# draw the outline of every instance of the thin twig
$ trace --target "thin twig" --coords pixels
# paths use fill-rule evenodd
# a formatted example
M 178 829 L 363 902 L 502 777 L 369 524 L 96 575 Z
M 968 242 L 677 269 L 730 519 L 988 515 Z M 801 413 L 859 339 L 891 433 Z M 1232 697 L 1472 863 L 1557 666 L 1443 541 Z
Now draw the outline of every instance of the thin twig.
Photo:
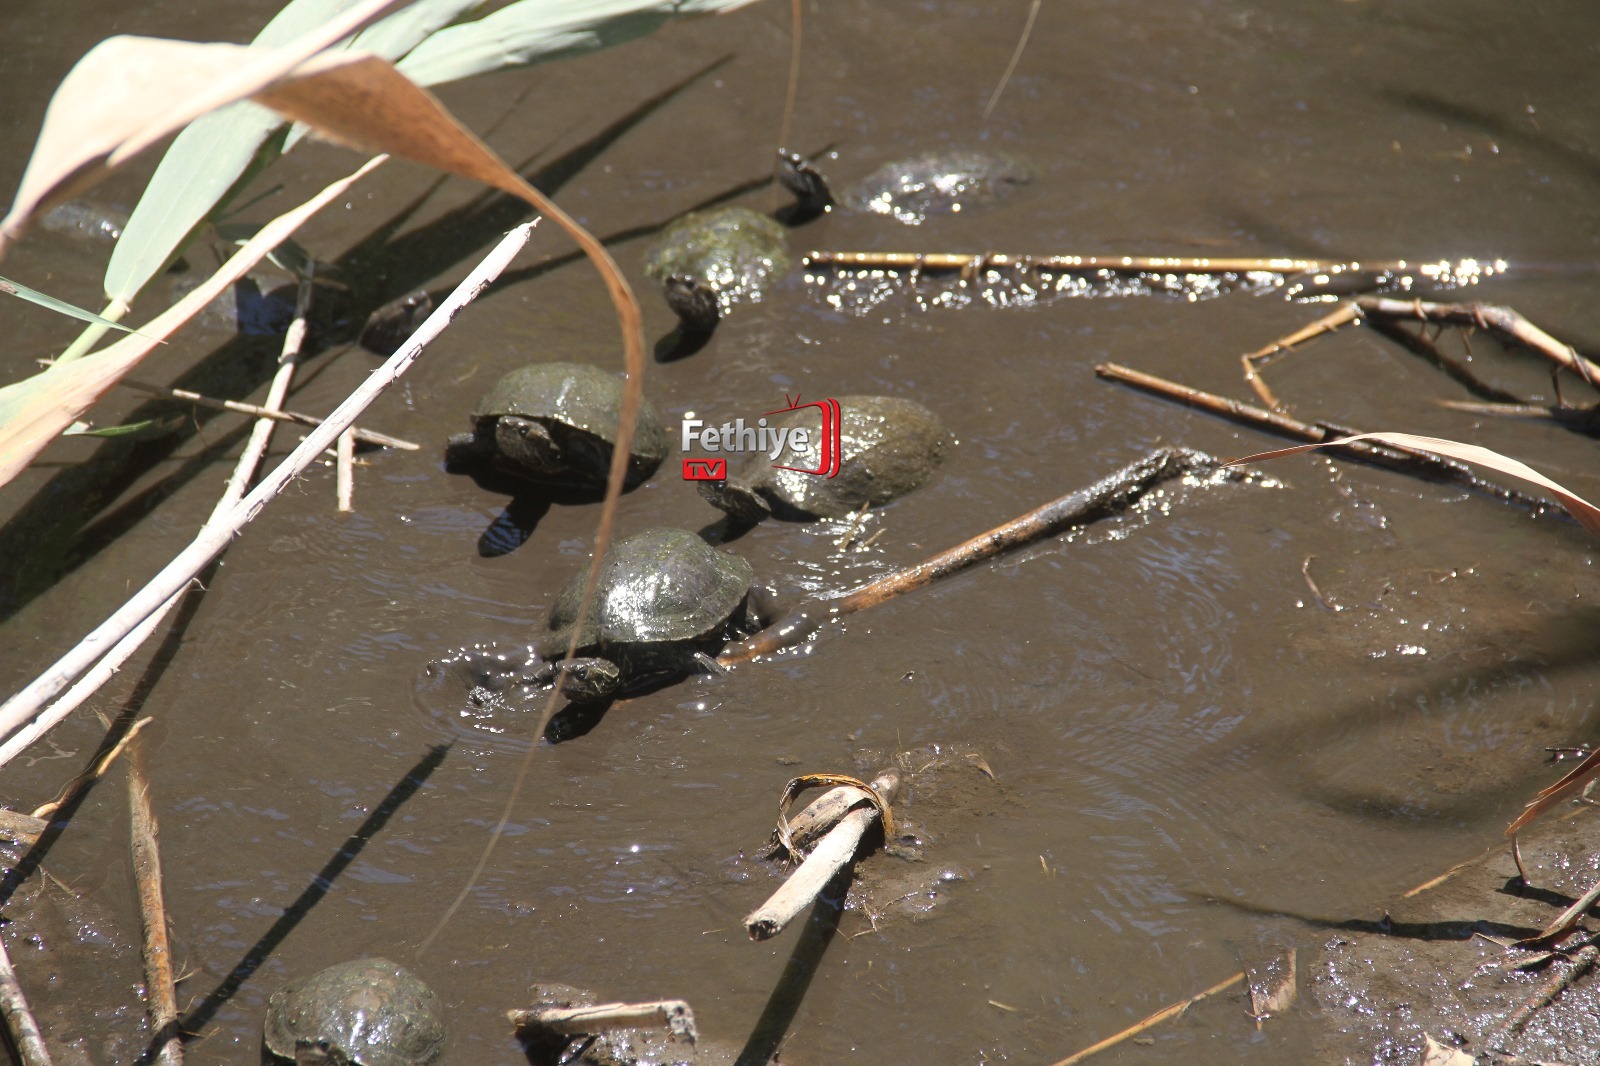
M 25 728 L 35 737 L 49 728 L 38 715 L 41 708 L 165 602 L 180 591 L 231 542 L 234 536 L 298 475 L 311 465 L 325 448 L 422 354 L 428 343 L 444 329 L 457 312 L 485 289 L 527 241 L 535 225 L 531 222 L 514 228 L 400 349 L 360 384 L 335 410 L 323 425 L 314 428 L 268 477 L 213 525 L 208 524 L 188 547 L 119 610 L 34 681 L 0 706 L 0 732 L 8 736 L 0 766 L 14 754 L 13 734 Z
M 1511 308 L 1480 304 L 1441 303 L 1383 297 L 1360 297 L 1355 302 L 1366 312 L 1392 317 L 1461 324 L 1486 329 L 1500 338 L 1535 352 L 1561 368 L 1571 371 L 1592 385 L 1600 384 L 1600 366 L 1576 352 L 1574 348 L 1555 339 Z
M 1356 430 L 1325 423 L 1306 423 L 1285 414 L 1206 392 L 1117 364 L 1100 364 L 1094 369 L 1099 376 L 1132 386 L 1268 432 L 1313 443 L 1322 443 L 1359 434 Z M 1554 506 L 1541 498 L 1482 479 L 1465 464 L 1426 451 L 1362 442 L 1347 444 L 1331 444 L 1329 452 L 1412 475 L 1457 485 L 1496 499 L 1542 512 Z
M 147 717 L 133 724 L 117 743 L 91 766 L 75 777 L 64 786 L 53 800 L 41 805 L 30 812 L 31 817 L 47 821 L 57 811 L 66 806 L 89 785 L 104 775 L 112 764 L 123 752 L 131 742 L 153 719 Z
M 268 407 L 230 400 L 221 400 L 188 390 L 166 387 L 130 378 L 123 378 L 116 384 L 144 393 L 189 402 L 206 407 L 308 426 L 320 425 L 322 420 L 314 416 L 288 410 L 274 410 Z M 365 444 L 411 451 L 421 450 L 420 444 L 389 435 L 356 427 L 353 431 L 358 441 Z
M 1356 307 L 1352 304 L 1343 303 L 1327 314 L 1255 351 L 1240 356 L 1246 381 L 1261 400 L 1274 410 L 1281 411 L 1286 409 L 1260 375 L 1260 371 L 1301 343 L 1357 321 Z
M 1032 0 L 1027 18 L 1019 40 L 997 86 L 993 92 L 983 113 L 983 121 L 988 121 L 1006 86 L 1013 75 L 1031 35 L 1041 4 L 1041 0 Z
M 1138 1023 L 1057 1062 L 1052 1066 L 1074 1066 L 1101 1051 L 1120 1043 L 1186 1011 L 1190 1007 L 1207 997 L 1217 994 L 1244 980 L 1246 975 L 1241 971 L 1189 998 L 1170 1005 L 1150 1015 Z
M 24 1066 L 51 1066 L 52 1060 L 4 945 L 0 938 L 0 1014 L 4 1015 L 12 1041 Z
M 1086 488 L 1052 501 L 913 566 L 886 575 L 835 601 L 819 601 L 721 653 L 719 663 L 733 666 L 793 645 L 831 619 L 841 618 L 927 585 L 1001 553 L 1124 508 L 1157 483 L 1191 473 L 1216 470 L 1221 461 L 1199 452 L 1171 447 L 1159 449 Z
M 141 745 L 130 754 L 127 779 L 130 808 L 131 855 L 140 911 L 147 1005 L 152 1032 L 161 1045 L 154 1060 L 160 1066 L 182 1066 L 183 1048 L 163 894 L 157 820 L 149 800 L 149 783 Z

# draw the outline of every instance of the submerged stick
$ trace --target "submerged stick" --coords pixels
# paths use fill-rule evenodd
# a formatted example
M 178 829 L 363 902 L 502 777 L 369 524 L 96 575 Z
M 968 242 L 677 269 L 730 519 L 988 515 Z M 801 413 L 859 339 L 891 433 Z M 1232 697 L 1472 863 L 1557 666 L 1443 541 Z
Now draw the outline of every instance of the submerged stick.
M 693 1012 L 689 1004 L 682 1000 L 665 1000 L 638 1004 L 612 1003 L 576 1007 L 542 1006 L 507 1011 L 507 1016 L 517 1031 L 532 1030 L 567 1037 L 594 1035 L 614 1030 L 665 1027 L 673 1038 L 685 1038 L 692 1044 L 697 1042 L 698 1034 Z
M 0 940 L 0 1013 L 4 1016 L 12 1041 L 23 1066 L 51 1066 L 52 1060 L 2 940 Z
M 127 779 L 130 808 L 130 848 L 139 904 L 148 1013 L 152 1031 L 160 1045 L 154 1061 L 161 1066 L 182 1066 L 183 1048 L 164 902 L 158 840 L 158 823 L 149 798 L 149 783 L 141 748 L 137 747 L 130 754 Z
M 740 664 L 791 646 L 820 627 L 824 621 L 844 617 L 923 587 L 1004 552 L 1090 520 L 1122 510 L 1156 484 L 1187 474 L 1214 471 L 1223 464 L 1216 458 L 1194 450 L 1164 446 L 1086 488 L 1061 497 L 911 567 L 888 574 L 835 601 L 816 601 L 812 613 L 803 611 L 768 628 L 723 652 L 717 659 L 723 665 Z
M 188 390 L 166 387 L 125 377 L 116 384 L 147 394 L 185 401 L 209 408 L 251 415 L 276 421 L 311 426 L 321 425 L 322 420 L 314 416 L 288 410 L 278 410 L 265 406 L 213 398 Z M 420 450 L 420 444 L 385 434 L 357 427 L 353 429 L 357 441 L 370 445 L 412 451 Z
M 1284 414 L 1206 392 L 1116 364 L 1102 364 L 1095 367 L 1096 375 L 1147 391 L 1265 431 L 1311 443 L 1323 443 L 1357 435 L 1359 431 L 1327 423 L 1306 423 Z M 1331 452 L 1396 471 L 1453 484 L 1505 502 L 1541 511 L 1552 508 L 1550 501 L 1482 479 L 1468 465 L 1424 450 L 1358 442 L 1330 445 Z
M 1102 1051 L 1137 1035 L 1171 1018 L 1182 1014 L 1191 1006 L 1209 996 L 1215 995 L 1244 980 L 1246 975 L 1241 971 L 1189 998 L 1165 1007 L 1126 1029 L 1057 1062 L 1052 1066 L 1073 1066 Z
M 231 542 L 234 536 L 301 472 L 424 352 L 426 346 L 449 325 L 450 320 L 490 284 L 531 237 L 535 221 L 515 227 L 422 325 L 412 338 L 347 397 L 321 426 L 315 427 L 263 482 L 212 525 L 208 524 L 188 547 L 122 607 L 34 681 L 0 706 L 0 734 L 8 735 L 0 765 L 14 755 L 12 734 L 27 728 L 34 739 L 48 729 L 38 714 L 41 708 L 165 602 L 180 591 Z
M 748 934 L 756 942 L 771 939 L 814 903 L 827 885 L 853 862 L 862 839 L 874 824 L 880 821 L 880 809 L 875 805 L 847 813 L 821 840 L 812 852 L 768 900 L 743 920 Z M 881 773 L 872 783 L 873 796 L 858 788 L 853 789 L 860 802 L 890 802 L 900 783 L 899 775 L 892 770 Z

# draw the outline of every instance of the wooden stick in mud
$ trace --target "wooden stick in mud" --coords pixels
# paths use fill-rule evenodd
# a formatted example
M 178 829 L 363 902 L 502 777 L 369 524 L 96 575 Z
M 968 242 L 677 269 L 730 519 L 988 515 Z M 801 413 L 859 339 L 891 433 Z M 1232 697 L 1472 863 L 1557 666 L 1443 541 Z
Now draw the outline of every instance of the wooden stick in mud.
M 1312 443 L 1321 443 L 1359 434 L 1356 430 L 1327 423 L 1306 423 L 1284 414 L 1206 392 L 1116 364 L 1096 365 L 1096 374 L 1267 432 Z M 1430 452 L 1361 442 L 1329 447 L 1332 452 L 1400 472 L 1454 484 L 1498 500 L 1541 511 L 1555 506 L 1547 500 L 1479 478 L 1469 466 Z
M 909 568 L 890 573 L 835 601 L 815 601 L 808 610 L 781 621 L 723 652 L 717 659 L 721 665 L 735 665 L 794 645 L 829 620 L 841 618 L 915 590 L 1009 550 L 1124 508 L 1156 484 L 1188 474 L 1215 471 L 1223 465 L 1217 458 L 1189 449 L 1162 447 L 1084 489 L 1058 498 Z
M 1181 1015 L 1190 1007 L 1207 997 L 1217 994 L 1244 980 L 1247 974 L 1241 971 L 1189 998 L 1170 1005 L 1150 1015 L 1138 1023 L 1057 1062 L 1052 1066 L 1073 1066 L 1102 1051 L 1137 1035 L 1173 1017 Z
M 1360 297 L 1355 302 L 1363 310 L 1374 315 L 1474 326 L 1487 330 L 1500 338 L 1535 352 L 1561 368 L 1569 370 L 1593 385 L 1600 386 L 1600 366 L 1576 352 L 1571 346 L 1562 344 L 1511 308 L 1473 303 L 1441 303 L 1383 297 Z
M 1592 940 L 1577 951 L 1569 965 L 1538 988 L 1533 996 L 1523 1003 L 1494 1030 L 1483 1038 L 1483 1046 L 1492 1051 L 1501 1050 L 1499 1044 L 1527 1022 L 1535 1012 L 1553 1001 L 1562 992 L 1591 969 L 1600 958 L 1600 945 Z
M 194 541 L 128 602 L 25 688 L 0 705 L 0 734 L 8 738 L 0 748 L 0 766 L 72 710 L 52 708 L 48 721 L 40 710 L 162 607 L 165 602 L 176 595 L 233 541 L 238 532 L 315 459 L 390 385 L 414 362 L 456 315 L 494 280 L 533 234 L 534 222 L 515 227 L 457 287 L 394 355 L 374 371 L 251 492 L 199 532 Z
M 692 1044 L 699 1040 L 693 1010 L 684 1000 L 665 1000 L 638 1004 L 616 1003 L 572 1007 L 542 1006 L 508 1011 L 507 1015 L 517 1031 L 532 1030 L 569 1037 L 593 1035 L 620 1029 L 666 1028 L 672 1036 L 685 1038 Z
M 314 416 L 287 410 L 276 410 L 269 407 L 229 400 L 220 400 L 187 390 L 165 387 L 124 377 L 116 384 L 147 394 L 185 401 L 213 409 L 230 411 L 283 422 L 311 426 L 321 425 L 322 420 Z M 357 441 L 369 445 L 412 451 L 420 450 L 420 444 L 385 434 L 356 427 L 353 431 Z
M 142 945 L 148 1013 L 152 1032 L 160 1043 L 154 1062 L 161 1066 L 182 1066 L 183 1048 L 164 902 L 158 840 L 158 823 L 149 799 L 149 782 L 141 747 L 135 746 L 129 756 L 127 781 L 130 807 L 131 853 L 143 934 Z
M 759 908 L 745 917 L 744 924 L 751 939 L 758 942 L 771 939 L 814 903 L 826 886 L 853 862 L 863 837 L 881 817 L 876 805 L 848 811 L 822 838 L 816 847 L 780 888 Z M 892 770 L 883 772 L 870 784 L 883 803 L 891 802 L 900 782 L 899 775 Z M 860 788 L 849 790 L 856 793 L 858 802 L 870 802 L 870 798 Z
M 4 1016 L 12 1043 L 16 1049 L 23 1066 L 51 1066 L 52 1060 L 2 940 L 0 940 L 0 1013 Z

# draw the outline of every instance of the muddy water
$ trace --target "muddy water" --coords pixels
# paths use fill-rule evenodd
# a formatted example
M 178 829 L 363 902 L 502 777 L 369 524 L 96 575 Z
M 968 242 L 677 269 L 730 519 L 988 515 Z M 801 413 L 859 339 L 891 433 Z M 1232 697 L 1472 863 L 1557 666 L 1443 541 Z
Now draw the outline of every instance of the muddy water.
M 687 997 L 707 1038 L 737 1050 L 754 1030 L 799 938 L 747 944 L 738 922 L 776 882 L 774 871 L 741 857 L 765 840 L 778 791 L 795 772 L 863 770 L 893 751 L 981 756 L 998 780 L 946 765 L 910 795 L 923 861 L 872 859 L 874 878 L 938 888 L 891 907 L 845 912 L 802 1001 L 767 1012 L 788 1020 L 784 1062 L 1050 1062 L 1287 947 L 1320 943 L 1321 922 L 1380 916 L 1384 900 L 1485 847 L 1548 771 L 1541 748 L 1591 739 L 1600 617 L 1589 604 L 1593 545 L 1573 527 L 1392 475 L 1300 457 L 1273 469 L 1280 481 L 1175 491 L 1162 507 L 1035 547 L 826 631 L 806 653 L 621 701 L 584 737 L 539 751 L 505 838 L 460 912 L 420 960 L 412 953 L 467 878 L 531 743 L 528 722 L 463 723 L 455 694 L 423 678 L 427 662 L 471 643 L 523 639 L 587 555 L 597 508 L 555 503 L 515 552 L 478 550 L 509 497 L 442 470 L 437 448 L 495 376 L 529 357 L 617 358 L 604 289 L 549 228 L 510 281 L 465 314 L 369 419 L 373 427 L 428 443 L 423 454 L 375 453 L 359 472 L 354 516 L 334 513 L 332 471 L 313 470 L 238 540 L 152 674 L 131 668 L 100 704 L 113 712 L 143 673 L 174 939 L 196 1062 L 239 1062 L 254 1054 L 266 997 L 286 980 L 361 953 L 407 960 L 449 1003 L 452 1063 L 515 1061 L 502 1016 L 535 980 L 589 987 L 608 997 Z M 836 2 L 810 11 L 794 148 L 836 147 L 827 167 L 843 181 L 933 145 L 992 144 L 1031 159 L 1036 179 L 1008 202 L 908 229 L 876 217 L 835 213 L 794 234 L 799 249 L 1504 258 L 1515 264 L 1593 264 L 1600 227 L 1594 12 L 1586 5 L 1128 4 L 1045 5 L 1016 76 L 987 123 L 981 112 L 1021 30 L 1026 4 Z M 1273 441 L 1096 381 L 1090 367 L 1110 359 L 1242 397 L 1237 357 L 1319 313 L 1269 296 L 1079 298 L 1025 310 L 923 308 L 890 298 L 864 314 L 838 310 L 797 275 L 768 302 L 736 313 L 698 354 L 652 367 L 646 389 L 672 422 L 689 411 L 724 418 L 775 408 L 786 394 L 904 394 L 939 412 L 961 442 L 935 482 L 869 520 L 870 549 L 840 553 L 837 528 L 768 523 L 732 544 L 780 593 L 835 592 L 983 530 L 1168 441 L 1237 456 Z M 762 178 L 777 136 L 788 44 L 786 7 L 770 3 L 555 67 L 452 87 L 445 99 L 612 245 L 641 292 L 652 339 L 673 324 L 638 269 L 650 232 L 681 212 Z M 5 538 L 1 679 L 10 691 L 73 643 L 174 552 L 207 511 L 241 438 L 237 421 L 211 418 L 173 442 L 60 446 L 0 496 Z M 1276 388 L 1307 417 L 1465 437 L 1514 453 L 1594 497 L 1591 443 L 1535 425 L 1473 422 L 1430 403 L 1460 391 L 1373 333 L 1327 339 L 1271 371 Z M 366 300 L 449 286 L 516 211 L 475 211 L 474 190 L 394 164 L 303 238 L 330 262 L 392 220 L 401 235 Z M 6 11 L 0 75 L 12 100 L 0 177 L 13 188 L 52 81 L 103 31 L 245 38 L 272 5 L 170 5 Z M 1268 1063 L 1326 1046 L 1309 1004 L 1258 1030 L 1236 998 L 1206 1005 L 1103 1061 Z M 120 788 L 105 787 L 79 808 L 46 864 L 116 912 L 133 937 Z M 1471 294 L 1513 305 L 1579 346 L 1600 340 L 1592 274 L 1523 270 Z M 204 355 L 215 388 L 259 392 L 270 355 L 211 326 L 161 354 L 143 376 L 169 380 Z M 46 233 L 18 251 L 7 275 L 92 304 L 105 250 Z M 3 799 L 30 806 L 51 794 L 101 734 L 83 715 L 5 772 Z M 619 529 L 709 525 L 718 515 L 669 470 L 623 500 Z M 340 347 L 312 362 L 293 405 L 326 411 L 368 371 L 372 356 Z M 273 172 L 285 204 L 351 166 L 350 156 L 315 144 Z M 5 375 L 18 377 L 72 331 L 13 309 Z M 1547 395 L 1545 371 L 1476 342 L 1477 366 L 1507 387 Z M 100 195 L 131 204 L 138 172 Z M 90 491 L 68 467 L 111 471 Z M 766 189 L 736 199 L 767 210 Z

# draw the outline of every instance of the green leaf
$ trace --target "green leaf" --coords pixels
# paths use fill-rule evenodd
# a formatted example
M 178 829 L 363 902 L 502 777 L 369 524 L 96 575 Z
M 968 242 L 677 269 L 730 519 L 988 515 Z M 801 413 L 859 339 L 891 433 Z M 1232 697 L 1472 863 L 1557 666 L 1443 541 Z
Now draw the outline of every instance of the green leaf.
M 130 333 L 135 331 L 116 322 L 0 276 L 0 292 L 4 292 L 72 318 L 89 323 Z
M 160 418 L 143 420 L 138 422 L 104 427 L 92 427 L 86 422 L 75 422 L 62 431 L 62 436 L 84 436 L 100 438 L 152 439 L 169 435 L 186 424 L 188 420 L 186 416 L 176 415 Z
M 647 34 L 676 17 L 732 10 L 752 0 L 522 0 L 479 20 L 452 26 L 432 35 L 397 64 L 399 69 L 421 85 L 434 85 L 501 70 L 528 65 L 619 44 Z

